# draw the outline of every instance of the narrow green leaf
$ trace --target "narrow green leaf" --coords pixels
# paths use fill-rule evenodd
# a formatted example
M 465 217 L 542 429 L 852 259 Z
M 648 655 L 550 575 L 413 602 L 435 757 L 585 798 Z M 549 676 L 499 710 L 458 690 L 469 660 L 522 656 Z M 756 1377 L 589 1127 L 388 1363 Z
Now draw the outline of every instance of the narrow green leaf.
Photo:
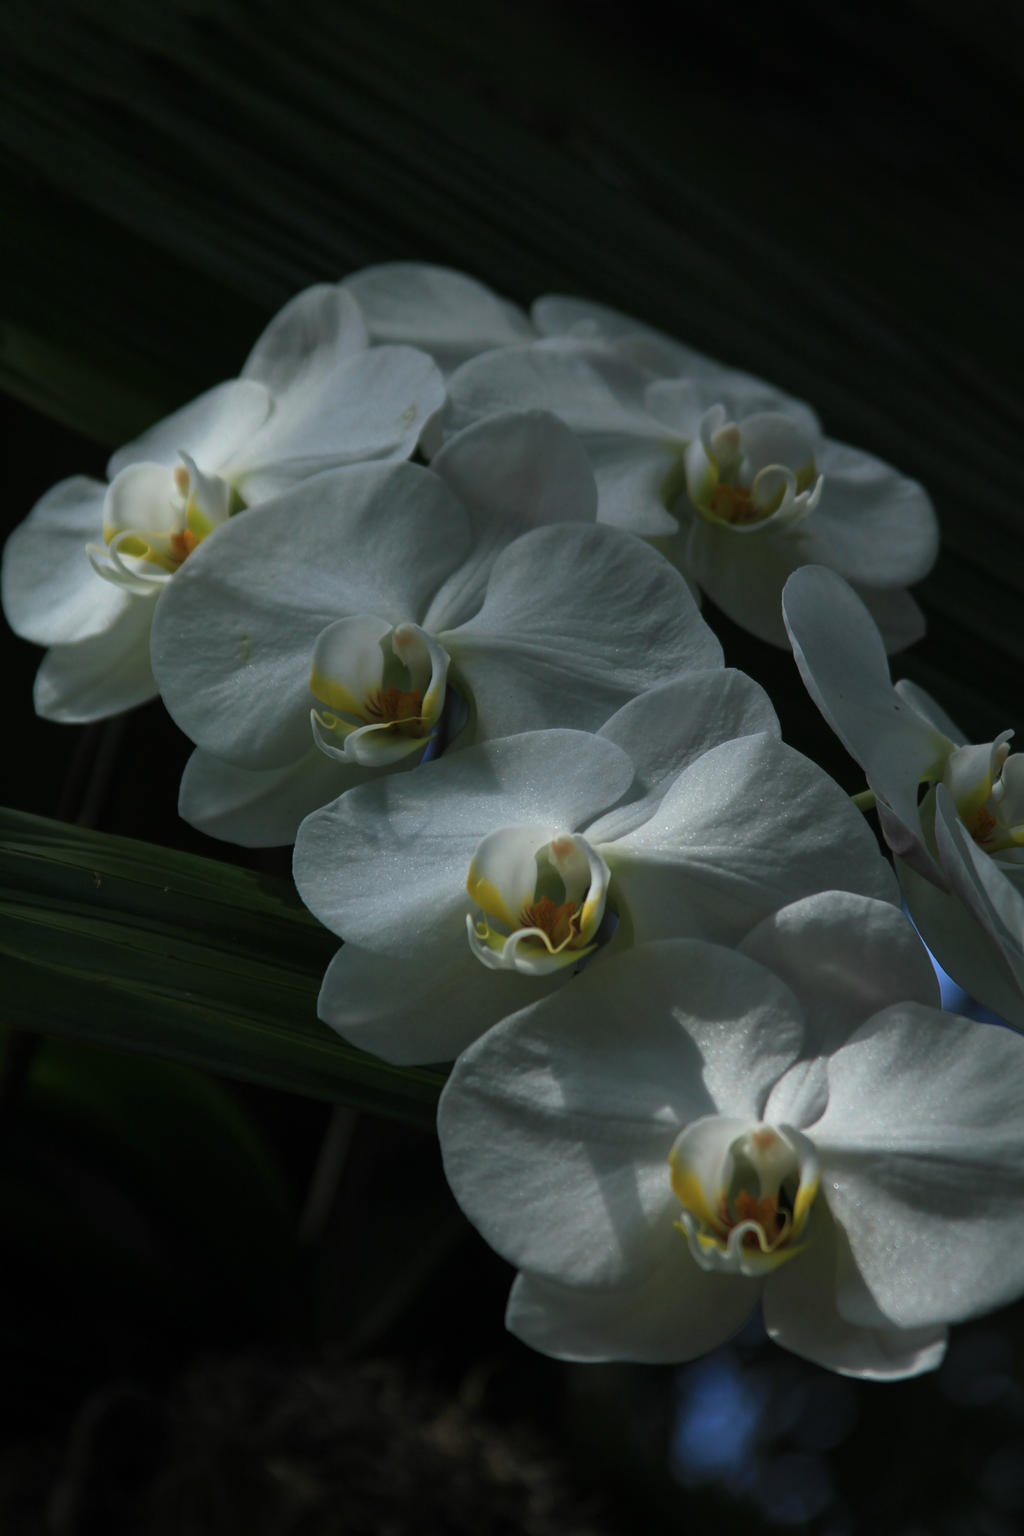
M 437 1070 L 392 1067 L 345 1044 L 316 1019 L 316 998 L 323 970 L 338 944 L 302 907 L 290 883 L 199 857 L 7 810 L 0 811 L 0 986 L 6 1021 L 18 1027 L 152 1053 L 220 1073 L 429 1125 L 444 1076 Z

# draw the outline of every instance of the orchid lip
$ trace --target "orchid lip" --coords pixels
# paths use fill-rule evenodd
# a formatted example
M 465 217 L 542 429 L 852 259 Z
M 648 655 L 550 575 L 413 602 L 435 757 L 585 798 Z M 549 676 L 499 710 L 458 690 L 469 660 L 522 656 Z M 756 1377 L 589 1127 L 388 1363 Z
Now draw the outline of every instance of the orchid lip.
M 473 853 L 466 887 L 479 915 L 466 914 L 467 936 L 473 953 L 487 968 L 537 976 L 576 966 L 602 942 L 609 871 L 602 857 L 578 834 L 560 833 L 546 839 L 542 827 L 502 828 L 484 838 Z
M 677 1226 L 686 1238 L 692 1255 L 704 1270 L 754 1277 L 765 1274 L 799 1254 L 806 1243 L 805 1233 L 819 1183 L 818 1160 L 812 1144 L 803 1134 L 788 1126 L 752 1125 L 717 1115 L 695 1121 L 680 1133 L 669 1155 L 672 1187 L 683 1209 Z
M 763 415 L 749 419 L 757 450 L 751 460 L 743 424 L 728 420 L 723 406 L 717 404 L 704 413 L 698 433 L 685 450 L 687 494 L 694 509 L 703 520 L 742 535 L 769 525 L 776 530 L 795 528 L 815 509 L 821 497 L 823 477 L 818 474 L 812 450 L 795 427 L 782 416 Z M 764 458 L 766 424 L 769 440 L 778 457 Z
M 319 702 L 310 712 L 314 739 L 328 757 L 366 767 L 387 767 L 411 756 L 423 754 L 440 730 L 447 699 L 448 652 L 427 632 L 409 621 L 395 626 L 373 615 L 353 615 L 330 624 L 315 641 L 309 688 Z
M 217 475 L 205 475 L 184 451 L 180 462 L 170 471 L 165 465 L 142 463 L 128 465 L 115 476 L 107 491 L 102 532 L 103 544 L 87 544 L 87 552 L 95 573 L 103 578 L 137 595 L 153 595 L 172 577 L 200 543 L 217 526 L 244 505 L 231 486 Z
M 948 789 L 960 818 L 971 837 L 986 852 L 994 855 L 1024 846 L 1024 782 L 1020 766 L 1021 758 L 1012 756 L 1009 743 L 1014 732 L 1006 730 L 990 743 L 956 747 L 948 756 L 942 768 L 941 779 Z

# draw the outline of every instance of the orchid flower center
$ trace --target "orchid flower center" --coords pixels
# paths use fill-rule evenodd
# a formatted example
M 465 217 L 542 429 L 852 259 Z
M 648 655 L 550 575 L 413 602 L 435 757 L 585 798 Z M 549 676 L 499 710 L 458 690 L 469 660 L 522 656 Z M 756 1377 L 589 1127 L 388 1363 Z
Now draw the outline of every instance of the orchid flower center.
M 386 767 L 413 755 L 422 756 L 439 730 L 447 694 L 448 654 L 430 634 L 410 622 L 393 626 L 375 616 L 357 615 L 336 621 L 321 632 L 314 647 L 309 687 L 321 706 L 310 711 L 315 741 L 329 757 L 366 767 Z
M 820 497 L 823 482 L 816 469 L 813 441 L 793 422 L 779 413 L 760 413 L 738 423 L 728 419 L 723 405 L 715 405 L 703 415 L 697 436 L 688 445 L 684 458 L 687 494 L 694 509 L 706 522 L 740 531 L 771 521 L 774 526 L 799 524 L 814 508 Z
M 503 828 L 484 837 L 473 854 L 466 887 L 477 913 L 466 915 L 467 933 L 473 953 L 488 969 L 513 970 L 526 975 L 541 976 L 576 965 L 599 946 L 599 929 L 604 918 L 609 870 L 603 859 L 582 836 L 566 832 L 549 839 L 541 827 Z
M 946 760 L 941 779 L 949 790 L 964 826 L 978 845 L 988 853 L 995 854 L 1024 846 L 1024 757 L 1011 755 L 1009 741 L 1013 733 L 1006 730 L 990 744 L 970 745 L 954 749 Z
M 705 1270 L 751 1276 L 763 1275 L 803 1250 L 802 1238 L 818 1187 L 818 1163 L 811 1141 L 792 1128 L 758 1124 L 750 1126 L 723 1116 L 709 1116 L 694 1122 L 679 1135 L 670 1154 L 671 1185 L 683 1209 L 678 1228 L 686 1236 L 692 1256 Z
M 220 476 L 204 474 L 185 452 L 172 471 L 161 465 L 143 463 L 128 466 L 118 474 L 109 486 L 104 506 L 103 545 L 88 545 L 88 554 L 98 575 L 138 594 L 155 594 L 214 527 L 245 506 L 236 490 Z

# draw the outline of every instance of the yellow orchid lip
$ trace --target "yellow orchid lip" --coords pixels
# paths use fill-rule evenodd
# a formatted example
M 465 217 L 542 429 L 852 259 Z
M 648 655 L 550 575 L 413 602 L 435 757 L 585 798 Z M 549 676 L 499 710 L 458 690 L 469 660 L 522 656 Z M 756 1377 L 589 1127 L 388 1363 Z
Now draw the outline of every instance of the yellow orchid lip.
M 472 858 L 465 886 L 478 914 L 467 914 L 467 931 L 472 951 L 489 969 L 508 969 L 538 975 L 578 963 L 597 948 L 597 934 L 604 916 L 609 872 L 603 860 L 581 836 L 563 833 L 542 842 L 542 828 L 502 828 L 484 838 Z
M 310 689 L 318 703 L 310 712 L 315 741 L 325 754 L 366 767 L 383 767 L 422 752 L 438 733 L 447 697 L 448 654 L 432 635 L 409 622 L 393 626 L 384 619 L 365 614 L 348 616 L 328 626 L 317 639 L 311 660 Z
M 808 1139 L 791 1128 L 757 1124 L 737 1132 L 740 1122 L 710 1116 L 681 1132 L 670 1154 L 670 1180 L 683 1211 L 675 1226 L 686 1238 L 696 1260 L 705 1269 L 750 1276 L 764 1274 L 797 1256 L 806 1247 L 806 1229 L 819 1185 L 817 1158 Z

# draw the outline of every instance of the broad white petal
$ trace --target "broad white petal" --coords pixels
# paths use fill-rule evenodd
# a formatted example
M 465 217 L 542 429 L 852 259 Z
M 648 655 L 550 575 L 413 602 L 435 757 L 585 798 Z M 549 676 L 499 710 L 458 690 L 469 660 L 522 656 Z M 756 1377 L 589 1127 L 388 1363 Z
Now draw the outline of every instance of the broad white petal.
M 984 926 L 956 892 L 946 891 L 898 858 L 895 865 L 909 913 L 927 945 L 948 975 L 972 997 L 1018 1028 L 1024 1030 L 1024 987 L 1009 962 L 1005 943 L 1009 936 L 1001 926 L 994 933 Z
M 748 736 L 711 749 L 676 778 L 648 821 L 603 851 L 612 868 L 621 909 L 624 905 L 639 938 L 659 938 L 683 931 L 717 942 L 735 943 L 771 912 L 818 891 L 843 889 L 895 903 L 899 896 L 893 876 L 862 816 L 834 782 L 809 760 L 769 735 Z
M 23 638 L 44 645 L 65 644 L 109 630 L 131 601 L 131 596 L 96 576 L 87 553 L 87 545 L 102 540 L 105 483 L 78 476 L 58 483 L 38 501 L 26 519 L 12 532 L 3 549 L 2 590 L 3 611 L 12 629 Z
M 687 360 L 693 355 L 689 349 L 624 312 L 585 298 L 561 295 L 545 295 L 535 300 L 531 308 L 531 317 L 539 332 L 545 336 L 565 337 L 582 341 L 615 342 L 624 337 L 640 334 L 648 335 L 670 346 L 678 347 L 680 357 Z
M 763 732 L 779 735 L 778 721 L 768 695 L 746 675 L 732 668 L 690 671 L 653 687 L 621 707 L 601 728 L 599 734 L 620 744 L 632 757 L 637 774 L 625 803 L 603 816 L 587 833 L 593 841 L 615 841 L 649 818 L 676 776 L 712 747 L 741 736 Z
M 852 583 L 894 589 L 910 585 L 928 574 L 938 553 L 938 527 L 931 501 L 921 485 L 870 454 L 844 444 L 827 441 L 819 451 L 816 467 L 826 477 L 820 504 L 806 530 L 806 561 L 827 565 Z
M 453 658 L 453 681 L 467 690 L 479 739 L 556 724 L 595 730 L 631 697 L 687 668 L 717 666 L 722 656 L 718 643 L 702 619 L 681 577 L 653 549 L 626 534 L 603 526 L 564 525 L 534 530 L 511 544 L 496 560 L 481 612 L 466 624 L 437 636 Z
M 626 434 L 610 434 L 586 438 L 587 453 L 597 482 L 599 520 L 643 538 L 665 538 L 678 532 L 679 521 L 666 507 L 666 496 L 678 461 L 679 444 L 663 433 L 641 438 Z
M 818 1200 L 804 1252 L 769 1275 L 763 1296 L 763 1313 L 766 1330 L 775 1341 L 797 1355 L 845 1375 L 868 1380 L 900 1380 L 937 1368 L 945 1352 L 946 1329 L 940 1326 L 917 1329 L 859 1325 L 846 1321 L 836 1309 L 836 1294 L 839 1260 L 837 1250 L 845 1241 L 823 1202 Z
M 444 389 L 440 374 L 428 354 L 406 347 L 380 347 L 356 353 L 339 362 L 329 373 L 299 377 L 279 400 L 262 430 L 241 448 L 226 473 L 237 481 L 242 497 L 251 505 L 279 494 L 296 483 L 336 467 L 366 460 L 407 459 L 414 451 L 424 426 L 443 404 Z
M 781 606 L 782 590 L 792 572 L 805 563 L 800 534 L 756 522 L 734 527 L 712 522 L 693 514 L 683 536 L 681 563 L 687 574 L 732 621 L 764 641 L 784 648 L 788 644 Z
M 644 392 L 650 377 L 606 348 L 556 340 L 506 348 L 484 354 L 463 365 L 449 380 L 449 428 L 454 431 L 484 417 L 506 410 L 532 408 L 552 411 L 580 435 L 589 453 L 591 441 L 610 435 L 663 441 L 667 431 L 644 409 Z
M 472 856 L 482 838 L 501 827 L 544 823 L 549 837 L 577 827 L 628 787 L 632 777 L 632 763 L 618 747 L 597 737 L 569 731 L 549 731 L 490 742 L 426 764 L 407 776 L 381 778 L 351 791 L 306 821 L 297 840 L 293 872 L 301 897 L 319 919 L 341 936 L 374 951 L 411 956 L 446 943 L 468 951 L 464 920 L 471 907 L 465 886 Z
M 899 822 L 919 842 L 921 838 L 917 788 L 922 778 L 935 776 L 953 743 L 893 690 L 883 642 L 864 604 L 842 578 L 821 567 L 808 567 L 794 574 L 786 586 L 783 607 L 794 655 L 805 686 L 829 725 L 863 769 L 873 790 L 888 803 Z
M 353 297 L 332 284 L 317 284 L 295 295 L 272 319 L 252 349 L 241 371 L 241 378 L 255 380 L 264 385 L 278 401 L 295 386 L 303 389 L 327 376 L 346 358 L 365 349 L 369 343 L 366 327 L 360 308 Z
M 308 481 L 284 497 L 231 519 L 202 542 L 168 585 L 153 632 L 153 662 L 167 707 L 183 730 L 206 752 L 249 768 L 283 768 L 307 750 L 309 740 L 310 668 L 314 642 L 326 625 L 349 614 L 370 613 L 392 622 L 418 621 L 434 592 L 461 558 L 466 544 L 465 517 L 444 486 L 427 470 L 402 464 L 353 466 Z
M 128 465 L 143 462 L 158 463 L 172 468 L 178 461 L 183 448 L 205 472 L 217 471 L 226 464 L 258 430 L 272 411 L 272 397 L 264 385 L 249 379 L 231 381 L 218 385 L 155 425 L 131 443 L 115 451 L 107 466 L 108 477 L 112 479 Z
M 508 1329 L 526 1344 L 556 1358 L 578 1361 L 623 1360 L 654 1363 L 684 1362 L 713 1349 L 737 1332 L 758 1302 L 759 1282 L 704 1273 L 691 1259 L 684 1238 L 672 1228 L 666 1232 L 663 1255 L 633 1285 L 603 1289 L 564 1286 L 520 1272 L 511 1290 L 505 1321 Z
M 480 352 L 516 343 L 535 334 L 524 312 L 465 273 L 441 266 L 409 262 L 393 262 L 366 268 L 346 278 L 339 286 L 355 296 L 365 317 L 373 342 L 407 343 L 431 354 L 446 372 Z
M 156 597 L 132 597 L 115 622 L 104 632 L 70 644 L 55 646 L 48 650 L 36 675 L 33 698 L 36 711 L 42 717 L 64 723 L 86 723 L 112 716 L 156 697 L 158 690 L 150 665 L 149 638 Z
M 676 941 L 638 948 L 588 968 L 553 997 L 531 1006 L 492 1029 L 457 1061 L 439 1106 L 439 1129 L 447 1177 L 462 1208 L 496 1251 L 540 1277 L 578 1285 L 615 1285 L 640 1281 L 660 1253 L 680 1209 L 670 1186 L 668 1156 L 681 1126 L 716 1111 L 756 1120 L 773 1082 L 799 1052 L 802 1031 L 798 1005 L 783 984 L 745 958 L 710 946 Z
M 274 770 L 249 770 L 223 761 L 201 750 L 194 751 L 186 764 L 179 791 L 178 812 L 185 821 L 207 834 L 246 847 L 271 847 L 293 843 L 303 818 L 353 785 L 364 781 L 366 772 L 333 762 L 314 746 L 292 763 Z
M 814 894 L 772 913 L 746 936 L 739 949 L 783 979 L 804 1006 L 808 1021 L 807 1054 L 826 1054 L 844 1042 L 857 1027 L 890 1004 L 910 1000 L 938 1008 L 941 1004 L 938 985 L 928 954 L 910 922 L 896 906 L 850 892 L 837 890 Z M 787 1110 L 773 1103 L 767 1118 L 795 1123 Z
M 596 521 L 597 490 L 590 464 L 577 438 L 557 417 L 546 411 L 516 411 L 485 419 L 454 435 L 431 461 L 431 468 L 450 488 L 466 510 L 471 528 L 471 555 L 438 594 L 427 618 L 433 628 L 449 627 L 470 618 L 480 606 L 494 560 L 499 550 L 533 527 L 571 521 L 592 522 Z
M 392 1063 L 404 1065 L 451 1061 L 498 1021 L 574 979 L 567 970 L 545 978 L 524 977 L 514 972 L 487 970 L 473 956 L 461 926 L 455 935 L 440 936 L 435 950 L 422 949 L 414 955 L 380 954 L 347 942 L 329 964 L 320 993 L 317 1015 L 347 1041 Z
M 966 1318 L 1010 1301 L 1024 1291 L 1024 1038 L 1010 1031 L 909 1003 L 885 1009 L 834 1054 L 829 1064 L 829 1102 L 823 1117 L 809 1132 L 822 1158 L 822 1193 L 847 1236 L 853 1261 L 877 1308 L 897 1327 L 926 1328 Z M 862 1305 L 855 1291 L 840 1288 L 838 1308 L 850 1322 L 862 1322 Z

